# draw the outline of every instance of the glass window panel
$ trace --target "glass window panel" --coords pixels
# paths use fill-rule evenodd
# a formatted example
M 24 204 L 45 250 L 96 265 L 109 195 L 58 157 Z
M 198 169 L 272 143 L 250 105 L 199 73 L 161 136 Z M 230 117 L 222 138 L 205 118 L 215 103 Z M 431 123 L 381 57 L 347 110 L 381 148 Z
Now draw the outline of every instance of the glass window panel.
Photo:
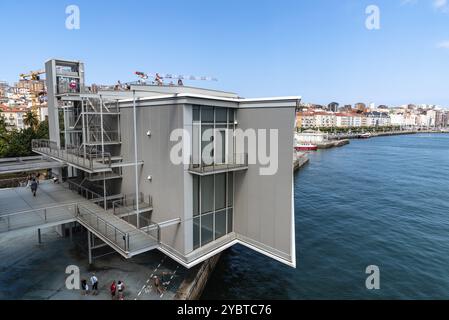
M 207 125 L 202 125 L 201 128 L 201 146 L 202 146 L 201 150 L 201 154 L 200 154 L 202 162 L 205 165 L 212 165 L 214 161 L 213 162 L 214 152 L 213 146 L 214 142 L 214 133 L 213 126 Z
M 218 164 L 222 164 L 226 163 L 226 139 L 227 141 L 226 132 L 226 125 L 222 126 L 216 126 L 215 133 L 214 131 L 215 136 L 214 138 L 215 142 L 214 151 L 215 159 L 215 163 Z
M 201 177 L 201 210 L 203 214 L 206 213 L 211 212 L 213 211 L 214 193 L 214 176 L 210 175 L 211 176 L 207 176 Z
M 233 209 L 229 209 L 227 210 L 228 214 L 228 224 L 227 233 L 229 233 L 233 232 Z
M 205 106 L 201 107 L 201 122 L 203 123 L 207 122 L 212 123 L 214 122 L 214 108 L 212 107 L 203 107 Z
M 214 214 L 212 213 L 213 214 L 209 214 L 201 216 L 201 246 L 203 246 L 213 241 L 213 222 Z
M 215 117 L 217 123 L 227 123 L 227 108 L 215 108 Z
M 193 178 L 193 214 L 194 216 L 198 216 L 199 214 L 199 198 L 200 194 L 199 189 L 199 184 L 200 180 L 199 176 L 194 175 Z
M 200 246 L 200 218 L 198 217 L 193 219 L 193 249 L 195 250 L 199 248 Z
M 232 207 L 234 198 L 233 200 L 234 180 L 234 176 L 232 172 L 230 173 L 228 173 L 228 192 L 227 203 L 228 207 Z
M 201 161 L 200 135 L 200 130 L 201 126 L 197 124 L 194 124 L 192 128 L 192 164 L 197 165 L 201 164 L 200 159 Z
M 226 210 L 224 210 L 217 212 L 215 215 L 215 239 L 218 239 L 226 235 Z
M 195 122 L 199 122 L 200 120 L 200 107 L 198 106 L 194 106 L 193 109 L 193 121 Z
M 235 117 L 235 113 L 234 109 L 229 109 L 229 123 L 234 123 Z
M 227 164 L 234 164 L 235 162 L 235 149 L 234 144 L 235 146 L 234 139 L 234 126 L 230 126 L 230 127 L 227 131 L 227 140 L 226 142 L 228 147 L 227 154 Z
M 226 206 L 226 175 L 224 172 L 223 174 L 219 174 L 215 176 L 215 209 L 217 210 L 224 209 Z

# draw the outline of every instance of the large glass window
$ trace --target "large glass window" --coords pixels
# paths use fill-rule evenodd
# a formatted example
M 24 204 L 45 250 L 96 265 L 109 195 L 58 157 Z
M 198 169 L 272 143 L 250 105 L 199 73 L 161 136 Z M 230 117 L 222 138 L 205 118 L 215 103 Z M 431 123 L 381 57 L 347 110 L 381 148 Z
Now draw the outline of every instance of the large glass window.
M 233 172 L 214 175 L 204 176 L 194 176 L 193 181 L 193 213 L 194 217 L 193 222 L 193 246 L 194 250 L 224 236 L 232 231 L 233 211 L 233 199 L 234 181 L 233 176 Z
M 193 118 L 192 151 L 193 155 L 192 160 L 193 165 L 209 166 L 213 165 L 229 163 L 234 163 L 234 159 L 235 145 L 234 141 L 235 121 L 235 111 L 230 108 L 226 108 L 207 106 L 193 106 Z

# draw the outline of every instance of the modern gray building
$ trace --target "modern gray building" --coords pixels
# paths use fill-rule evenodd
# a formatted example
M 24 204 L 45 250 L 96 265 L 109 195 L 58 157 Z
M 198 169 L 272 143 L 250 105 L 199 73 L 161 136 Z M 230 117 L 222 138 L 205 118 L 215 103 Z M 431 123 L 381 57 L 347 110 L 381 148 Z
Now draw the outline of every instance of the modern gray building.
M 299 97 L 244 99 L 233 93 L 184 86 L 148 85 L 142 82 L 114 88 L 85 86 L 83 62 L 51 60 L 46 63 L 49 114 L 50 140 L 33 141 L 33 151 L 67 165 L 66 169 L 54 169 L 55 175 L 80 195 L 91 200 L 90 204 L 82 203 L 75 208 L 74 219 L 89 231 L 89 240 L 101 240 L 126 258 L 151 250 L 157 249 L 184 266 L 190 268 L 236 244 L 241 244 L 290 266 L 296 267 L 292 155 L 294 142 L 295 110 L 300 101 Z M 70 228 L 69 223 L 60 228 Z

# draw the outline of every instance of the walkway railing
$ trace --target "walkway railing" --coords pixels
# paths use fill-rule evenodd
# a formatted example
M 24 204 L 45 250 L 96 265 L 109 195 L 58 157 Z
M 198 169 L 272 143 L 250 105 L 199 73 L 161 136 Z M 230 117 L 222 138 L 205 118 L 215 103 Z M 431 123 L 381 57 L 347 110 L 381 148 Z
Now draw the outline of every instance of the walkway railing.
M 108 222 L 97 214 L 82 206 L 79 206 L 77 216 L 78 220 L 85 222 L 89 226 L 116 245 L 125 252 L 129 252 L 129 243 L 130 237 L 129 233 L 124 232 L 119 229 Z
M 227 159 L 224 163 L 220 163 L 215 161 L 210 161 L 213 163 L 208 164 L 203 161 L 194 161 L 192 156 L 191 158 L 191 162 L 189 167 L 189 171 L 200 174 L 211 173 L 219 171 L 235 170 L 241 168 L 243 169 L 248 167 L 248 154 L 247 153 L 243 154 L 235 154 L 231 155 L 231 158 Z M 201 163 L 194 163 L 199 162 Z
M 104 196 L 100 195 L 100 194 L 93 191 L 70 180 L 67 180 L 67 182 L 69 190 L 74 191 L 88 200 L 92 200 L 94 202 L 100 202 L 104 200 Z
M 1 216 L 0 217 L 0 232 L 7 232 L 25 228 L 38 227 L 38 226 L 53 223 L 57 223 L 64 220 L 74 219 L 77 215 L 78 207 L 78 203 L 73 203 L 39 209 L 34 209 Z
M 110 153 L 103 153 L 95 148 L 90 148 L 85 152 L 80 146 L 66 145 L 65 149 L 59 148 L 55 142 L 48 140 L 32 140 L 32 150 L 35 152 L 41 153 L 78 166 L 92 170 L 99 169 L 110 168 L 111 164 L 111 157 Z M 100 159 L 103 163 L 99 163 Z
M 137 209 L 137 203 L 135 194 L 132 195 L 125 195 L 120 199 L 114 201 L 112 205 L 113 205 L 113 211 L 114 215 L 119 216 L 123 218 L 127 217 L 129 223 L 131 221 L 130 218 L 131 215 L 134 215 L 134 213 Z M 153 207 L 153 201 L 152 196 L 145 196 L 140 191 L 139 196 L 139 210 L 151 208 Z

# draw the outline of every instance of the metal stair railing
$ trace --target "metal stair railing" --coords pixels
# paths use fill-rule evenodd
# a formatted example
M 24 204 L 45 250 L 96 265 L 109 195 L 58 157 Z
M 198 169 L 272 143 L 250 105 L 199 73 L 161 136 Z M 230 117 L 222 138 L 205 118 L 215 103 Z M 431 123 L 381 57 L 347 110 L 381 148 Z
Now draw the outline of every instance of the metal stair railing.
M 130 236 L 128 232 L 124 232 L 107 221 L 94 212 L 83 206 L 79 204 L 77 214 L 77 219 L 90 227 L 117 246 L 122 250 L 127 253 L 129 252 L 129 248 Z

